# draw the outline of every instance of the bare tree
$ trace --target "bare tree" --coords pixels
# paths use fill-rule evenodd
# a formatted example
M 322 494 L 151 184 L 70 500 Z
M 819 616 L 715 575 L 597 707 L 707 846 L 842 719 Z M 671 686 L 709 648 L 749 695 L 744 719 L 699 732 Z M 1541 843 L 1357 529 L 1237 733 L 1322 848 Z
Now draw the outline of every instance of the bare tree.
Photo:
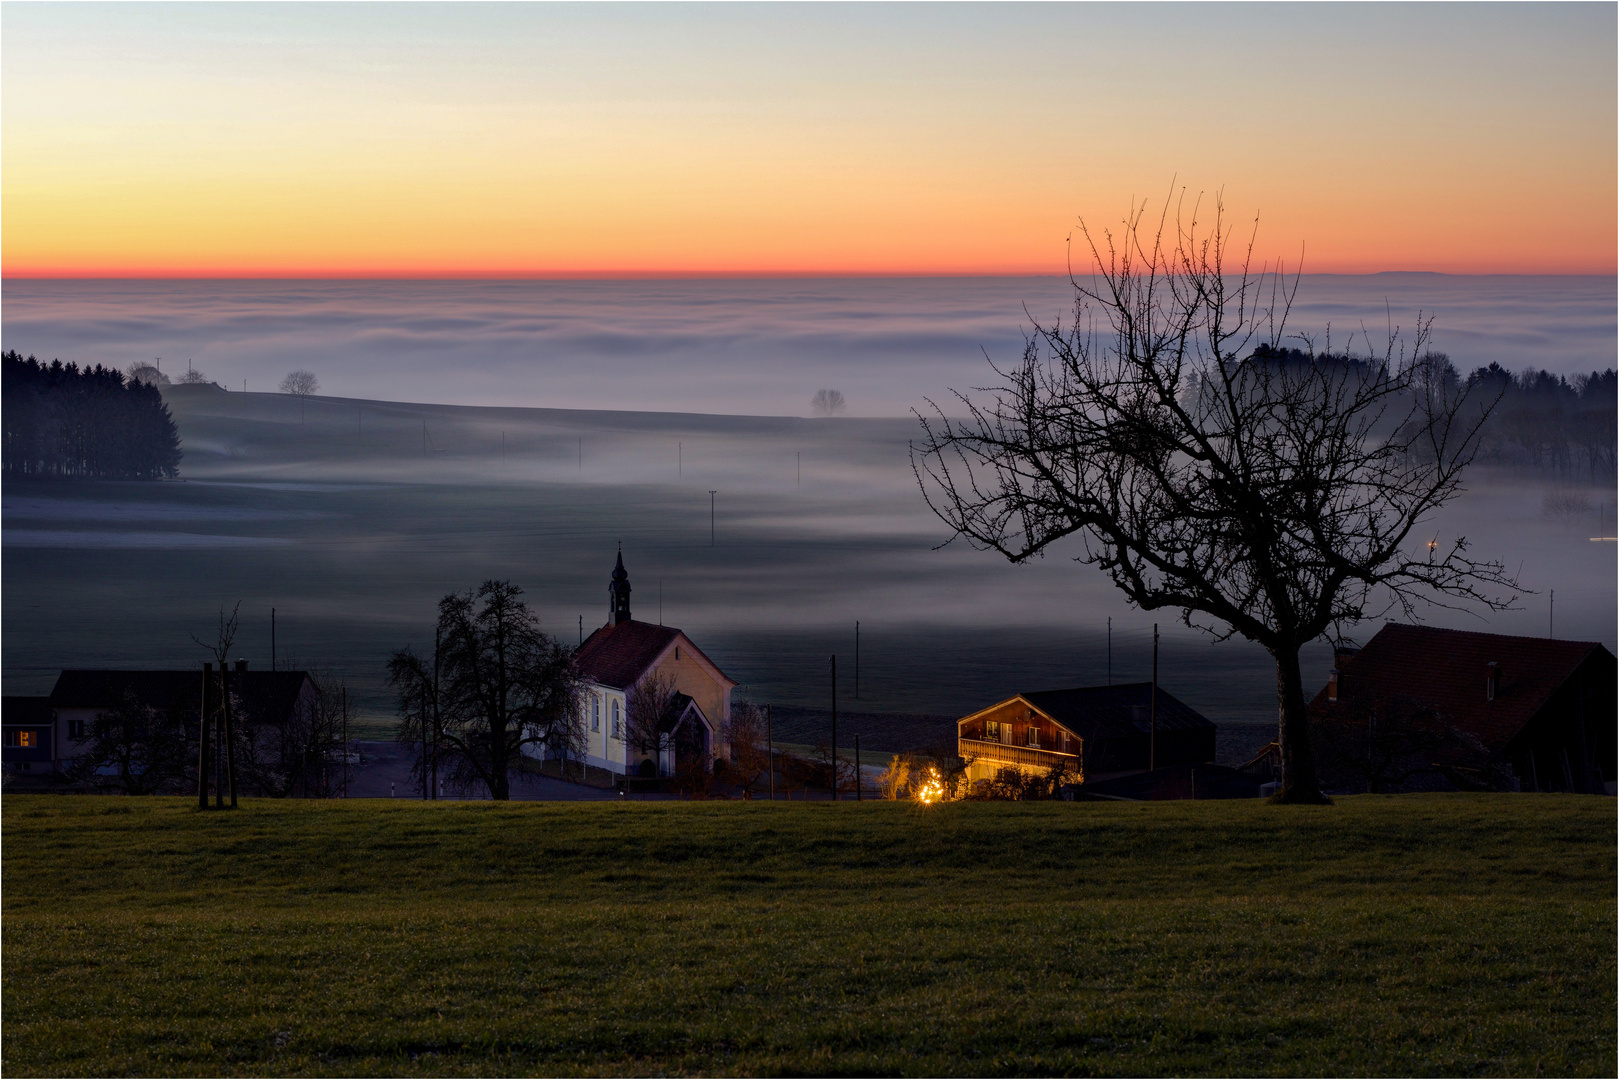
M 281 393 L 300 396 L 310 396 L 318 393 L 319 389 L 318 380 L 314 374 L 305 370 L 298 370 L 290 373 L 282 380 L 279 388 Z
M 625 734 L 627 745 L 633 755 L 647 755 L 661 762 L 664 753 L 674 749 L 674 730 L 677 693 L 672 678 L 655 673 L 645 676 L 628 691 L 626 703 Z
M 767 735 L 766 719 L 762 709 L 750 702 L 741 702 L 733 705 L 731 716 L 726 726 L 726 740 L 731 751 L 727 772 L 729 776 L 742 790 L 746 798 L 751 798 L 757 787 L 768 779 L 771 758 Z
M 240 600 L 228 618 L 220 608 L 215 639 L 212 645 L 192 634 L 192 640 L 215 657 L 218 664 L 218 678 L 207 697 L 217 719 L 211 718 L 207 709 L 202 713 L 199 740 L 198 794 L 200 807 L 205 796 L 206 776 L 210 766 L 204 759 L 209 743 L 208 731 L 218 731 L 225 753 L 224 787 L 215 777 L 216 807 L 222 804 L 222 792 L 228 788 L 231 809 L 238 807 L 237 764 L 238 742 L 234 716 L 235 694 L 230 690 L 229 657 L 238 631 Z
M 522 768 L 525 746 L 543 747 L 554 753 L 571 754 L 582 746 L 582 715 L 579 705 L 580 684 L 568 648 L 539 629 L 538 620 L 521 599 L 522 590 L 508 581 L 486 580 L 476 592 L 450 593 L 440 601 L 435 655 L 423 659 L 406 650 L 395 653 L 389 664 L 390 680 L 398 696 L 398 741 L 417 748 L 416 770 L 424 775 L 436 754 L 446 783 L 463 790 L 482 783 L 496 801 L 510 798 L 511 775 Z
M 196 753 L 195 729 L 189 720 L 197 705 L 194 698 L 181 700 L 162 710 L 146 705 L 132 692 L 127 692 L 116 706 L 95 717 L 88 746 L 66 764 L 65 774 L 70 780 L 105 789 L 117 789 L 128 795 L 180 793 L 186 786 Z
M 193 368 L 188 368 L 187 372 L 178 379 L 181 384 L 192 385 L 202 385 L 211 382 L 202 372 Z
M 170 380 L 154 364 L 145 362 L 137 362 L 130 365 L 126 373 L 130 381 L 142 381 L 154 386 L 165 386 L 170 385 Z
M 824 417 L 830 417 L 842 414 L 847 411 L 847 404 L 843 394 L 835 389 L 820 389 L 811 400 L 812 408 L 816 415 Z
M 1140 609 L 1179 609 L 1184 623 L 1222 640 L 1238 634 L 1263 645 L 1276 660 L 1284 802 L 1323 802 L 1311 749 L 1299 654 L 1302 646 L 1394 609 L 1414 618 L 1416 605 L 1506 607 L 1517 585 L 1499 563 L 1472 560 L 1464 537 L 1443 544 L 1418 526 L 1456 496 L 1490 407 L 1430 373 L 1423 320 L 1408 352 L 1392 325 L 1382 352 L 1361 358 L 1321 356 L 1284 357 L 1283 332 L 1297 279 L 1253 262 L 1253 237 L 1235 252 L 1220 201 L 1206 230 L 1183 198 L 1172 217 L 1167 204 L 1155 228 L 1133 207 L 1121 235 L 1096 238 L 1080 223 L 1093 268 L 1086 279 L 1070 274 L 1076 300 L 1072 324 L 1034 325 L 1020 365 L 1003 371 L 985 401 L 956 392 L 962 418 L 950 418 L 932 402 L 911 461 L 928 506 L 959 536 L 1019 563 L 1075 536 L 1079 562 L 1097 566 Z

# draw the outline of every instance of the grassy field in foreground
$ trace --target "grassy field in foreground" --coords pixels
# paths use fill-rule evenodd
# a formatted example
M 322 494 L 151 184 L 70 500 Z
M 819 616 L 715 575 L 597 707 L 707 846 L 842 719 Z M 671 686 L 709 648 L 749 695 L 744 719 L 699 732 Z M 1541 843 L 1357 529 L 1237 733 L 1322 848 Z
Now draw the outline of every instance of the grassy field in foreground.
M 1615 832 L 1612 800 L 1555 796 L 1355 797 L 1328 808 L 1283 808 L 1255 802 L 1132 804 L 657 803 L 593 804 L 248 803 L 236 814 L 199 814 L 182 800 L 7 796 L 3 803 L 3 1069 L 7 1075 L 366 1074 L 1519 1074 L 1612 1075 L 1615 1068 Z

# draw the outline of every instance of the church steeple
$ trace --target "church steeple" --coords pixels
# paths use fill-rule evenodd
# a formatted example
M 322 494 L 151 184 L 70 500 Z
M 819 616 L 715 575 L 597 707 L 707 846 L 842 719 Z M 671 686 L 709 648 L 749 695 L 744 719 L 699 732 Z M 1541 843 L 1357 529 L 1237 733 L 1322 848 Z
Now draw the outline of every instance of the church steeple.
M 610 602 L 609 625 L 614 626 L 631 620 L 630 597 L 631 588 L 622 558 L 622 552 L 620 548 L 609 588 Z

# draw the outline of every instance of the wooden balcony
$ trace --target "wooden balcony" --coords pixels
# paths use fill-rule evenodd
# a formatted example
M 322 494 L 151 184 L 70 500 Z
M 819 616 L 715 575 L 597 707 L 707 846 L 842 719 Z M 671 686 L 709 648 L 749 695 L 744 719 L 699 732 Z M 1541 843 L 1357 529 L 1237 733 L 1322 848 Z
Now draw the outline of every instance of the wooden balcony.
M 958 739 L 958 754 L 964 759 L 971 758 L 981 762 L 1047 770 L 1062 764 L 1077 774 L 1080 770 L 1080 755 L 963 737 Z

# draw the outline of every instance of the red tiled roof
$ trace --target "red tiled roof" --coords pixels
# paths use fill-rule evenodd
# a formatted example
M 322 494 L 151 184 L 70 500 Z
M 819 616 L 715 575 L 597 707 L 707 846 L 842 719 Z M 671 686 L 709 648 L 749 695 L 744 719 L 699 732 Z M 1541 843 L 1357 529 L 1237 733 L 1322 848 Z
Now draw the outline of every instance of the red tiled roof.
M 1349 719 L 1354 706 L 1372 704 L 1430 708 L 1452 726 L 1477 736 L 1493 753 L 1511 741 L 1585 661 L 1604 647 L 1600 643 L 1499 635 L 1388 623 L 1357 653 L 1339 656 L 1340 689 L 1338 702 L 1329 704 L 1325 687 L 1310 703 L 1312 713 L 1324 719 Z M 1487 664 L 1497 663 L 1497 689 L 1493 702 L 1486 697 Z
M 631 620 L 615 625 L 607 625 L 595 630 L 576 651 L 575 660 L 577 669 L 585 678 L 603 685 L 618 688 L 628 688 L 638 681 L 677 636 L 682 636 L 678 629 Z

